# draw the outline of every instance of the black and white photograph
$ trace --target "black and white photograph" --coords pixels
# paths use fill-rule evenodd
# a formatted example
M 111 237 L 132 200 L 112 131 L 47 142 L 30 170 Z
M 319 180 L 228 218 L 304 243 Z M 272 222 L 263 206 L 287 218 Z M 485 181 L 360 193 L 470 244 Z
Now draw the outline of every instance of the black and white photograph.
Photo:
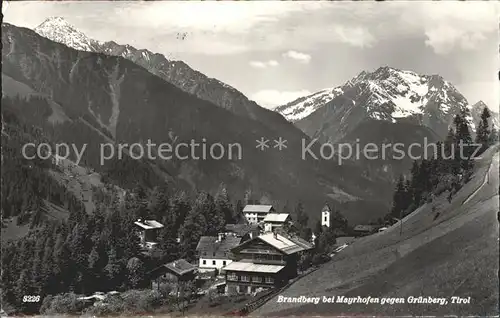
M 499 254 L 500 5 L 495 1 L 6 1 L 2 1 L 1 131 L 1 317 L 138 317 L 210 317 L 233 316 L 268 317 L 369 317 L 466 316 L 499 317 Z

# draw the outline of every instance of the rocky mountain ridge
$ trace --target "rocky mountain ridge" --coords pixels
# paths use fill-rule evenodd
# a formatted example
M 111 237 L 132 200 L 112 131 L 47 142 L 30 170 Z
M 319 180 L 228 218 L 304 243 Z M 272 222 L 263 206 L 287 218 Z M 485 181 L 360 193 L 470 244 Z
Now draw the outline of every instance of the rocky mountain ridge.
M 279 107 L 275 110 L 294 123 L 310 136 L 320 134 L 335 135 L 336 141 L 346 134 L 350 128 L 354 128 L 356 124 L 366 119 L 384 120 L 395 123 L 399 121 L 410 121 L 427 127 L 433 130 L 440 136 L 445 134 L 455 114 L 463 108 L 472 109 L 466 98 L 449 82 L 438 75 L 420 75 L 414 72 L 400 70 L 387 66 L 379 68 L 372 72 L 363 71 L 343 85 L 330 90 L 326 98 L 323 90 L 305 98 L 301 98 L 286 105 Z M 339 131 L 324 131 L 326 126 L 333 122 L 338 124 Z M 474 130 L 474 124 L 471 117 L 467 119 Z

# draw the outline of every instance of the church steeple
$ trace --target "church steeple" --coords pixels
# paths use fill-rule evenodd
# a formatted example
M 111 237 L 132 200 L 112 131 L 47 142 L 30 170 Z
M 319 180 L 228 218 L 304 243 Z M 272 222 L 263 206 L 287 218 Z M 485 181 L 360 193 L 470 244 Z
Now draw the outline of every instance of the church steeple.
M 322 210 L 321 215 L 321 225 L 324 226 L 330 227 L 330 219 L 331 209 L 328 204 L 325 204 L 325 205 Z

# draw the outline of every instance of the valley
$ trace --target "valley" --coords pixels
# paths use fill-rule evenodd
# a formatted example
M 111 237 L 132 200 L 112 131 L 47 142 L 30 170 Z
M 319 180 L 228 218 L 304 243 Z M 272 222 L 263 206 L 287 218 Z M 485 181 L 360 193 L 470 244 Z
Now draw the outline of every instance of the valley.
M 290 199 L 303 201 L 310 213 L 318 211 L 325 200 L 334 198 L 333 188 L 362 199 L 354 203 L 339 203 L 346 211 L 346 215 L 362 206 L 376 207 L 371 218 L 379 217 L 386 206 L 392 183 L 378 177 L 366 178 L 356 164 L 346 164 L 341 167 L 334 163 L 325 161 L 303 160 L 300 156 L 300 143 L 306 136 L 276 113 L 261 109 L 267 119 L 257 120 L 235 114 L 180 90 L 126 59 L 74 50 L 41 37 L 29 30 L 3 24 L 4 62 L 3 74 L 13 80 L 27 86 L 61 105 L 63 114 L 72 120 L 60 124 L 50 125 L 47 118 L 31 117 L 32 122 L 49 128 L 56 141 L 74 143 L 79 147 L 88 143 L 82 163 L 102 173 L 103 168 L 99 163 L 99 144 L 111 140 L 115 143 L 123 144 L 144 143 L 148 140 L 157 143 L 174 140 L 178 143 L 204 139 L 209 143 L 239 143 L 244 150 L 244 158 L 240 160 L 188 160 L 150 161 L 154 170 L 165 170 L 179 187 L 189 190 L 201 189 L 213 191 L 223 182 L 231 185 L 232 195 L 242 198 L 244 191 L 251 191 L 256 200 L 264 198 L 276 202 L 283 202 Z M 262 152 L 255 148 L 255 143 L 261 136 L 282 137 L 290 141 L 287 154 L 276 152 Z M 215 128 L 207 118 L 221 120 L 226 124 Z M 17 66 L 19 56 L 28 56 L 22 62 L 27 66 L 20 70 Z M 353 221 L 359 220 L 359 216 L 354 216 Z M 117 90 L 114 85 L 119 85 L 121 89 Z M 111 160 L 106 166 L 112 165 Z

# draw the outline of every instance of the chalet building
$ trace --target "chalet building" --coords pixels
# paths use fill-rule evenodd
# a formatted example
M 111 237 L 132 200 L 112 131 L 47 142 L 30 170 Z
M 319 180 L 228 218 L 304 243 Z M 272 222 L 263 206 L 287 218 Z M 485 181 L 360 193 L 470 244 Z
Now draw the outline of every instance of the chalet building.
M 311 244 L 297 237 L 286 237 L 283 235 L 275 233 L 266 233 L 243 243 L 231 250 L 231 255 L 233 262 L 223 268 L 225 274 L 227 286 L 225 291 L 229 294 L 242 293 L 251 293 L 259 290 L 279 287 L 285 285 L 289 280 L 297 275 L 297 264 L 300 253 L 314 248 Z
M 150 248 L 158 243 L 158 238 L 159 230 L 164 227 L 162 224 L 154 220 L 144 220 L 138 219 L 134 224 L 136 225 L 138 234 L 140 238 L 140 243 L 142 247 L 146 248 Z
M 259 235 L 261 230 L 258 224 L 226 224 L 224 231 L 226 235 L 231 235 L 242 238 L 241 242 L 243 242 L 247 240 L 255 237 Z
M 243 210 L 243 213 L 247 220 L 249 224 L 258 224 L 262 222 L 269 213 L 271 213 L 276 212 L 272 205 L 246 205 Z
M 372 234 L 376 231 L 376 227 L 372 225 L 357 225 L 353 230 L 355 236 L 364 236 Z
M 282 227 L 287 223 L 291 222 L 291 218 L 289 214 L 287 213 L 270 213 L 268 214 L 267 214 L 263 221 L 264 225 L 264 232 L 273 232 L 277 229 Z
M 199 259 L 199 267 L 200 271 L 218 270 L 219 271 L 225 266 L 229 265 L 232 261 L 229 256 L 230 250 L 240 244 L 243 238 L 233 235 L 226 235 L 225 233 L 221 233 L 217 236 L 202 236 L 200 239 L 196 249 Z
M 328 204 L 326 204 L 323 208 L 321 214 L 321 225 L 324 226 L 330 227 L 330 224 L 331 210 Z
M 185 282 L 194 280 L 196 273 L 196 266 L 190 263 L 183 259 L 181 259 L 162 265 L 154 269 L 146 275 L 151 279 L 153 289 L 159 289 L 160 284 L 164 282 L 176 283 L 177 282 Z

